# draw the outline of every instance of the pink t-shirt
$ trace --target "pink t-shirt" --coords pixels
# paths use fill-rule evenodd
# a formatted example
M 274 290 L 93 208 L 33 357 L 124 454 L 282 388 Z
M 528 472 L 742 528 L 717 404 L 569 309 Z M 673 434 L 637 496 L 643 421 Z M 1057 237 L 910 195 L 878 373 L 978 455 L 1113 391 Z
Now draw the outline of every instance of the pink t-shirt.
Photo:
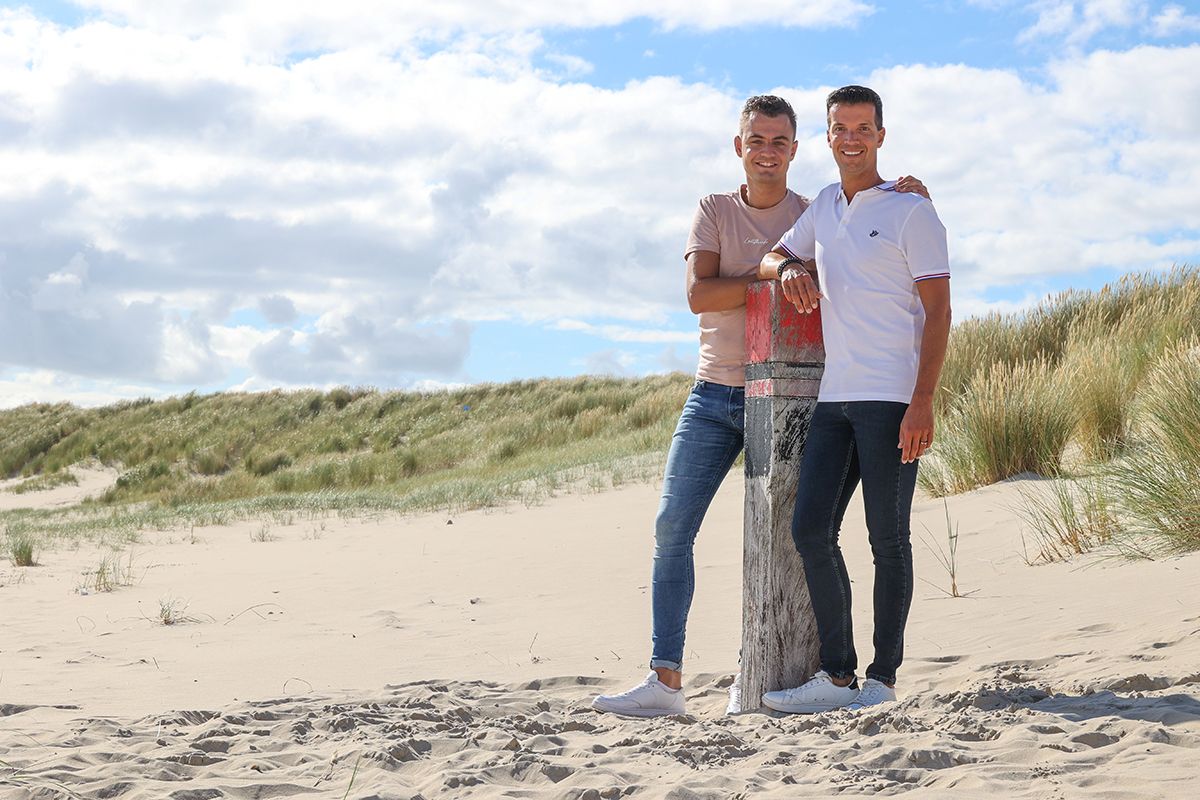
M 807 199 L 789 190 L 784 199 L 770 208 L 760 209 L 747 205 L 740 191 L 708 195 L 700 201 L 686 246 L 684 258 L 697 251 L 709 251 L 720 255 L 718 277 L 739 277 L 757 272 L 759 262 L 791 227 L 809 205 Z M 700 351 L 696 375 L 698 379 L 729 386 L 745 386 L 745 306 L 736 309 L 699 313 Z

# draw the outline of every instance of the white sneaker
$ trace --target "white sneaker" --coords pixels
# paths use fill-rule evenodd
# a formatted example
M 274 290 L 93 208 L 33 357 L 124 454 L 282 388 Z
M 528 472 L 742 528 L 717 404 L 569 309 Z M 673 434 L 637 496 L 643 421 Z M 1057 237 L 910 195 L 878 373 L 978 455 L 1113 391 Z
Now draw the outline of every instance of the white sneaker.
M 799 687 L 777 691 L 768 692 L 763 695 L 763 704 L 774 710 L 789 713 L 817 713 L 847 706 L 856 700 L 860 693 L 859 688 L 844 687 L 836 686 L 826 671 L 820 670 L 811 679 Z
M 725 713 L 728 715 L 737 714 L 742 711 L 742 701 L 740 681 L 740 672 L 735 675 L 733 682 L 728 688 L 729 698 Z
M 896 693 L 894 688 L 872 678 L 867 678 L 864 683 L 861 690 L 855 700 L 846 707 L 851 710 L 858 710 L 868 707 L 896 701 Z
M 598 711 L 638 717 L 650 717 L 685 714 L 685 702 L 682 690 L 674 690 L 667 687 L 659 680 L 656 672 L 651 671 L 642 683 L 627 691 L 618 694 L 597 696 L 592 703 L 592 708 Z

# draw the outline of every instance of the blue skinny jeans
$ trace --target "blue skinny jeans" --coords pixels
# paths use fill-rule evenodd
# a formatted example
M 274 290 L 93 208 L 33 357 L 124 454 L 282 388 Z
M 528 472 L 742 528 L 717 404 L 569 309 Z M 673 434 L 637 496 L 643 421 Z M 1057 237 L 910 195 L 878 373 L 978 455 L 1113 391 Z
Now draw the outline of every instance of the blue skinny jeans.
M 705 514 L 716 491 L 743 448 L 744 414 L 744 388 L 697 380 L 686 402 L 672 439 L 665 471 L 662 494 L 656 520 L 652 580 L 652 647 L 651 666 L 682 670 L 686 624 L 695 586 L 693 545 Z

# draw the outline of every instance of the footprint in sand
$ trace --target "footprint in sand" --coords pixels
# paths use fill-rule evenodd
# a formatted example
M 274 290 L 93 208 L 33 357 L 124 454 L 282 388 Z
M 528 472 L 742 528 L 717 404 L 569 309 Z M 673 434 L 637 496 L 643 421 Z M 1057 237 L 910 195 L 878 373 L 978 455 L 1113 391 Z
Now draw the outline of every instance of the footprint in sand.
M 1071 737 L 1069 741 L 1082 745 L 1089 748 L 1098 748 L 1108 746 L 1116 743 L 1121 740 L 1122 736 L 1115 736 L 1096 731 L 1084 733 Z

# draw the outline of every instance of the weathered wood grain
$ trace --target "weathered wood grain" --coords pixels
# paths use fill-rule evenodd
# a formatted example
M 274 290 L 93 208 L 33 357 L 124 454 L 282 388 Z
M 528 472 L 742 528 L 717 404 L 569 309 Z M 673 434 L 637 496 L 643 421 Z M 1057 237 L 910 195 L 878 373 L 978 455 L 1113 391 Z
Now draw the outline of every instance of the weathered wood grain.
M 801 560 L 792 541 L 791 526 L 800 457 L 814 406 L 824 363 L 819 314 L 803 315 L 784 299 L 777 281 L 752 283 L 747 294 L 747 363 L 743 610 L 741 681 L 742 711 L 759 708 L 763 692 L 799 685 L 818 669 L 818 639 Z

